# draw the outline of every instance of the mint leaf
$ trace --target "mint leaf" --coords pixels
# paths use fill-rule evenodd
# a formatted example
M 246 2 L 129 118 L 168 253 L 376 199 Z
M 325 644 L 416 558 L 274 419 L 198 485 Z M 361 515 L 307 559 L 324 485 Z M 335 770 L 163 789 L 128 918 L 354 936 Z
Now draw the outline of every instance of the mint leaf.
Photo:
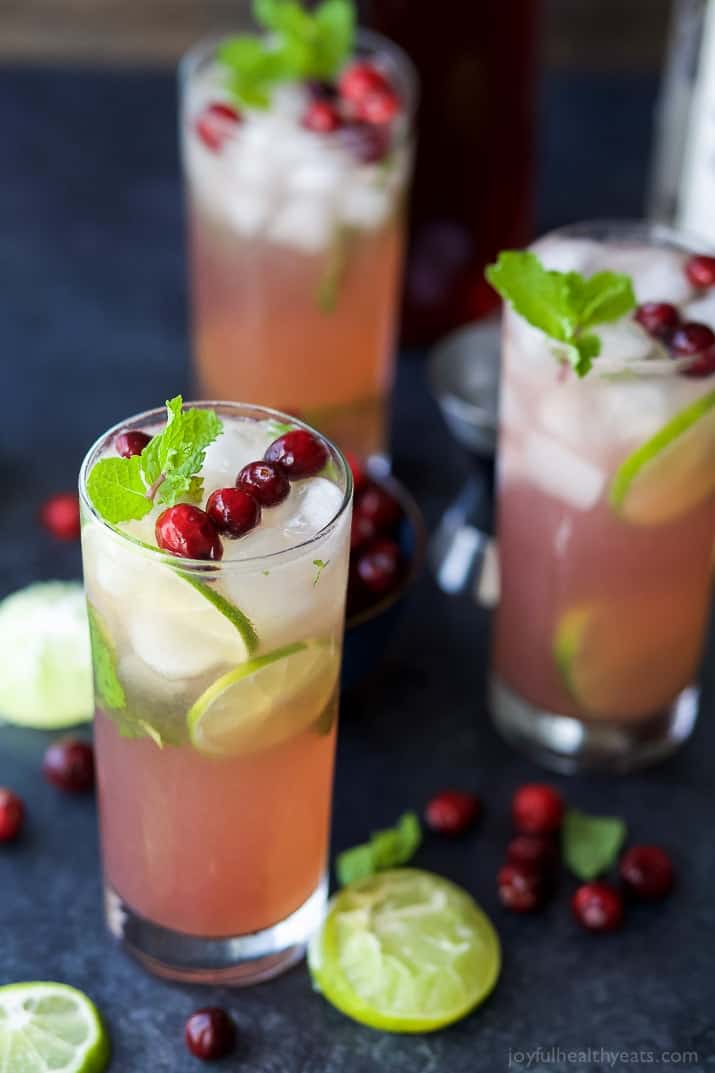
M 422 836 L 419 820 L 415 812 L 405 812 L 394 827 L 375 832 L 371 836 L 368 843 L 358 845 L 338 855 L 336 862 L 336 874 L 339 882 L 342 886 L 380 871 L 404 864 L 410 860 L 421 844 Z
M 219 61 L 229 69 L 229 88 L 240 103 L 249 107 L 266 108 L 270 105 L 270 91 L 275 83 L 291 76 L 290 58 L 280 48 L 270 47 L 259 38 L 246 35 L 229 39 L 220 45 L 217 54 Z
M 88 615 L 94 675 L 95 691 L 102 708 L 117 711 L 126 707 L 126 696 L 117 671 L 116 657 L 106 629 L 97 611 L 88 603 Z
M 577 810 L 572 809 L 567 811 L 562 828 L 562 848 L 564 860 L 569 870 L 581 880 L 590 881 L 610 868 L 615 862 L 626 836 L 626 825 L 619 817 L 604 817 L 590 816 Z
M 575 273 L 569 273 L 569 277 L 579 281 L 571 286 L 575 292 L 573 296 L 578 310 L 579 328 L 583 330 L 597 324 L 615 321 L 627 313 L 636 306 L 636 299 L 631 278 L 625 275 L 607 271 L 602 271 L 586 279 Z
M 106 520 L 112 524 L 124 521 L 142 519 L 152 508 L 152 501 L 145 496 L 147 489 L 142 477 L 140 457 L 135 455 L 127 459 L 119 458 L 109 458 L 98 461 L 89 473 L 87 481 L 87 493 L 96 511 Z
M 222 423 L 213 411 L 196 408 L 183 411 L 181 395 L 167 401 L 167 424 L 162 433 L 153 437 L 140 456 L 141 466 L 145 481 L 149 488 L 156 487 L 156 502 L 171 506 L 188 498 L 195 502 L 201 499 L 203 488 L 202 478 L 196 476 L 205 459 L 205 449 L 222 433 Z
M 313 586 L 315 587 L 318 583 L 320 579 L 322 573 L 324 569 L 328 566 L 329 562 L 321 559 L 314 559 L 313 564 L 316 568 L 316 573 L 313 580 Z
M 370 876 L 376 872 L 371 844 L 361 844 L 341 853 L 336 860 L 336 873 L 339 884 L 343 886 L 360 879 Z
M 324 0 L 315 13 L 314 19 L 318 32 L 314 45 L 313 64 L 316 78 L 329 79 L 335 75 L 345 63 L 352 52 L 356 20 L 355 6 L 351 0 Z

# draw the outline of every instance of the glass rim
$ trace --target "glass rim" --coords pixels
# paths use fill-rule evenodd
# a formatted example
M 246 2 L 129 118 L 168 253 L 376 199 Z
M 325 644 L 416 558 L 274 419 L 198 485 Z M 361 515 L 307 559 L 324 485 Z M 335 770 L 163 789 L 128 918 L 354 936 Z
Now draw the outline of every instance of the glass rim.
M 333 459 L 338 462 L 345 485 L 340 505 L 330 519 L 314 535 L 276 551 L 238 558 L 213 561 L 180 557 L 148 544 L 135 537 L 103 518 L 94 507 L 87 492 L 87 479 L 91 468 L 103 450 L 119 432 L 149 424 L 166 418 L 166 407 L 157 407 L 135 414 L 116 423 L 96 438 L 84 456 L 79 472 L 79 500 L 95 522 L 114 538 L 132 547 L 138 554 L 151 556 L 154 561 L 173 568 L 212 576 L 236 569 L 251 568 L 268 561 L 277 564 L 294 559 L 297 553 L 304 553 L 313 546 L 323 541 L 328 534 L 334 530 L 350 505 L 353 493 L 352 471 L 342 450 L 334 443 L 313 427 L 293 415 L 261 405 L 227 400 L 188 400 L 183 403 L 182 410 L 193 408 L 234 410 L 237 416 L 261 415 L 260 419 L 274 419 L 308 431 L 324 443 Z

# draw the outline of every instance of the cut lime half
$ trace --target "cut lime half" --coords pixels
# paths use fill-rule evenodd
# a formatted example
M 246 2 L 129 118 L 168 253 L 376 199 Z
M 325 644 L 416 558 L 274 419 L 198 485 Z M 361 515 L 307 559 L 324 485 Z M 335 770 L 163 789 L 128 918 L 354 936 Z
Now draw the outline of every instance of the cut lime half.
M 90 720 L 93 709 L 92 670 L 87 613 L 83 589 L 79 583 L 52 581 L 34 584 L 7 597 L 0 604 L 0 719 L 33 728 L 58 728 Z
M 96 1007 L 82 992 L 63 984 L 48 982 L 12 984 L 0 987 L 0 1071 L 11 1073 L 100 1073 L 107 1067 L 110 1052 L 109 1041 Z
M 612 481 L 609 492 L 609 500 L 612 507 L 623 519 L 633 524 L 647 526 L 667 523 L 685 514 L 704 500 L 715 490 L 715 391 L 711 391 L 680 411 L 652 437 L 644 443 L 621 464 Z
M 466 891 L 435 874 L 413 869 L 395 869 L 349 884 L 332 899 L 321 931 L 313 938 L 309 951 L 309 965 L 315 987 L 335 1006 L 350 1017 L 373 1028 L 402 1033 L 426 1032 L 439 1029 L 465 1016 L 489 995 L 497 980 L 501 963 L 500 942 L 491 922 Z

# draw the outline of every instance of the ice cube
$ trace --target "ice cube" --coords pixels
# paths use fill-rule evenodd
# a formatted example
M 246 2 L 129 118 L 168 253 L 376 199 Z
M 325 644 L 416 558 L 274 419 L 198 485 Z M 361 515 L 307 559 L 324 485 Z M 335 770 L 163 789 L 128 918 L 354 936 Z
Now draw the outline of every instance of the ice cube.
M 185 687 L 185 683 L 178 679 L 168 679 L 157 673 L 135 653 L 131 652 L 122 657 L 119 662 L 118 669 L 119 678 L 129 692 L 149 700 L 164 699 L 168 701 L 178 696 Z
M 270 113 L 274 114 L 295 122 L 299 121 L 302 116 L 309 98 L 308 94 L 304 86 L 298 83 L 284 83 L 276 85 L 272 92 Z
M 318 253 L 329 245 L 334 232 L 334 216 L 325 199 L 311 198 L 296 198 L 290 200 L 277 211 L 268 229 L 268 236 L 276 242 L 297 248 L 307 253 Z
M 373 182 L 367 181 L 358 172 L 346 186 L 342 196 L 340 209 L 341 217 L 346 224 L 371 230 L 375 230 L 382 226 L 388 217 L 393 204 L 393 199 L 387 190 Z
M 215 489 L 233 485 L 240 470 L 249 462 L 261 459 L 267 447 L 275 437 L 266 421 L 238 420 L 224 421 L 224 432 L 206 449 L 204 462 L 201 473 L 204 479 L 204 489 L 206 497 Z
M 598 270 L 608 270 L 628 274 L 632 279 L 638 303 L 650 301 L 663 301 L 678 305 L 692 297 L 693 291 L 685 275 L 684 268 L 685 256 L 677 251 L 643 245 L 603 245 L 602 263 L 598 266 Z
M 225 202 L 225 216 L 239 234 L 249 238 L 259 235 L 265 227 L 271 214 L 271 202 L 270 197 L 256 189 L 235 189 Z
M 615 322 L 600 324 L 595 327 L 594 331 L 601 340 L 601 351 L 596 361 L 596 370 L 600 361 L 619 365 L 647 359 L 653 353 L 654 347 L 653 340 L 638 323 L 631 319 L 625 317 Z
M 332 197 L 336 196 L 346 175 L 346 168 L 341 158 L 327 150 L 305 157 L 286 177 L 287 185 L 291 194 L 312 197 Z
M 689 321 L 693 321 L 705 324 L 715 331 L 715 290 L 710 290 L 687 304 L 682 311 L 683 319 Z
M 525 469 L 527 477 L 533 484 L 577 510 L 584 511 L 592 509 L 597 502 L 605 485 L 606 475 L 597 465 L 553 438 L 538 432 L 533 432 L 527 438 L 525 446 Z
M 281 512 L 281 524 L 294 541 L 301 538 L 308 539 L 321 531 L 337 514 L 343 499 L 343 493 L 332 481 L 321 477 L 316 477 L 294 483 L 290 495 L 284 502 Z
M 563 272 L 575 271 L 587 276 L 596 270 L 592 267 L 596 262 L 603 246 L 593 240 L 554 236 L 550 238 L 546 238 L 535 244 L 532 248 L 547 269 Z

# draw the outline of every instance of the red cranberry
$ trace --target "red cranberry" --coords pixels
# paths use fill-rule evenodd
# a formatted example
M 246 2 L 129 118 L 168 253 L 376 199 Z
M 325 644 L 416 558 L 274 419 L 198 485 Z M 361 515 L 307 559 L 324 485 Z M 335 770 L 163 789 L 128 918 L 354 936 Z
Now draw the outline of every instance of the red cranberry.
M 265 460 L 274 464 L 282 474 L 291 480 L 314 476 L 322 470 L 328 461 L 328 450 L 324 443 L 313 434 L 303 429 L 295 429 L 284 434 L 274 441 L 267 449 L 264 456 Z
M 234 539 L 239 538 L 259 524 L 262 510 L 256 499 L 247 491 L 234 487 L 229 487 L 213 491 L 207 501 L 206 512 L 218 531 L 228 537 Z
M 695 322 L 689 322 L 679 327 L 674 333 L 670 344 L 675 357 L 693 356 L 693 360 L 683 370 L 684 374 L 693 377 L 703 377 L 715 372 L 715 333 L 706 325 Z
M 302 125 L 308 130 L 318 133 L 332 133 L 341 126 L 341 117 L 336 106 L 327 100 L 316 99 L 310 102 L 303 116 Z
M 119 433 L 116 437 L 114 443 L 115 449 L 120 456 L 124 458 L 128 458 L 135 455 L 139 455 L 152 439 L 150 435 L 138 430 L 130 430 Z
M 355 106 L 356 112 L 359 118 L 371 124 L 384 125 L 388 124 L 396 117 L 400 110 L 400 99 L 390 87 L 371 91 L 364 96 Z
M 697 288 L 706 289 L 715 285 L 715 257 L 704 255 L 694 255 L 689 258 L 685 266 L 685 273 L 690 283 Z
M 206 106 L 197 119 L 195 125 L 196 133 L 208 149 L 214 152 L 218 151 L 222 148 L 224 143 L 234 132 L 241 119 L 240 113 L 233 107 L 222 102 L 212 102 Z
M 663 302 L 647 302 L 638 306 L 635 313 L 635 319 L 651 336 L 668 341 L 680 323 L 680 316 L 676 307 L 671 304 Z
M 380 91 L 391 90 L 390 84 L 386 77 L 376 68 L 372 64 L 365 62 L 355 62 L 344 71 L 339 80 L 339 90 L 342 97 L 354 104 L 358 104 L 372 93 Z
M 380 162 L 387 156 L 390 146 L 390 140 L 389 129 L 385 126 L 374 125 L 360 121 L 351 121 L 343 124 L 338 133 L 341 146 L 359 163 L 368 164 Z
M 0 787 L 0 842 L 6 842 L 15 839 L 21 829 L 24 819 L 24 805 L 20 797 L 10 790 Z
M 560 827 L 563 819 L 564 805 L 560 794 L 548 784 L 526 784 L 518 789 L 514 795 L 512 803 L 512 817 L 515 828 L 522 834 L 534 834 L 547 835 L 556 832 Z
M 509 862 L 502 866 L 498 873 L 497 879 L 498 895 L 503 906 L 511 911 L 520 913 L 534 911 L 542 907 L 546 899 L 546 888 L 543 877 L 539 871 L 531 866 L 526 864 Z
M 352 517 L 351 526 L 350 547 L 352 551 L 365 547 L 368 543 L 374 539 L 377 534 L 375 525 L 372 520 L 355 512 Z
M 81 532 L 79 501 L 77 494 L 73 492 L 67 492 L 57 494 L 47 499 L 41 508 L 39 518 L 42 525 L 56 538 L 65 541 L 71 541 L 78 538 Z
M 205 1061 L 217 1060 L 226 1056 L 234 1049 L 236 1041 L 236 1031 L 234 1021 L 221 1007 L 209 1007 L 197 1010 L 186 1021 L 184 1034 L 186 1045 L 191 1054 Z
M 674 871 L 672 863 L 667 853 L 657 846 L 644 845 L 630 847 L 620 859 L 619 868 L 620 877 L 629 894 L 639 899 L 648 900 L 659 900 L 671 891 L 674 881 Z
M 60 790 L 77 794 L 90 790 L 94 784 L 94 753 L 91 745 L 85 742 L 73 739 L 63 739 L 55 742 L 49 746 L 44 755 L 42 770 L 46 779 Z
M 249 463 L 240 471 L 236 480 L 236 487 L 249 492 L 262 507 L 272 507 L 278 505 L 289 495 L 290 485 L 287 479 L 274 464 L 262 460 Z
M 344 451 L 345 457 L 352 474 L 354 489 L 356 495 L 365 488 L 369 480 L 366 470 L 360 458 L 352 452 L 348 451 Z
M 360 555 L 356 564 L 356 571 L 360 580 L 367 589 L 376 594 L 384 594 L 395 588 L 400 579 L 402 564 L 402 558 L 399 546 L 392 540 L 388 538 L 375 538 Z
M 558 864 L 558 852 L 554 841 L 548 836 L 538 835 L 520 834 L 511 839 L 507 848 L 507 859 L 509 863 L 528 865 L 544 873 L 554 872 Z
M 575 892 L 571 902 L 572 913 L 584 928 L 593 932 L 607 932 L 617 930 L 623 922 L 623 901 L 621 895 L 615 888 L 604 882 L 592 882 L 581 885 Z
M 392 495 L 379 485 L 370 482 L 363 489 L 356 499 L 355 510 L 357 514 L 372 521 L 378 533 L 385 533 L 393 530 L 400 520 L 402 512 L 400 504 Z
M 217 529 L 210 517 L 201 508 L 188 504 L 182 503 L 165 510 L 156 521 L 155 530 L 157 545 L 162 549 L 178 557 L 203 560 L 221 560 L 223 548 Z
M 472 793 L 455 790 L 447 790 L 438 794 L 428 802 L 425 812 L 425 820 L 429 828 L 438 833 L 448 835 L 458 835 L 463 833 L 475 823 L 481 812 L 481 802 L 478 796 Z

